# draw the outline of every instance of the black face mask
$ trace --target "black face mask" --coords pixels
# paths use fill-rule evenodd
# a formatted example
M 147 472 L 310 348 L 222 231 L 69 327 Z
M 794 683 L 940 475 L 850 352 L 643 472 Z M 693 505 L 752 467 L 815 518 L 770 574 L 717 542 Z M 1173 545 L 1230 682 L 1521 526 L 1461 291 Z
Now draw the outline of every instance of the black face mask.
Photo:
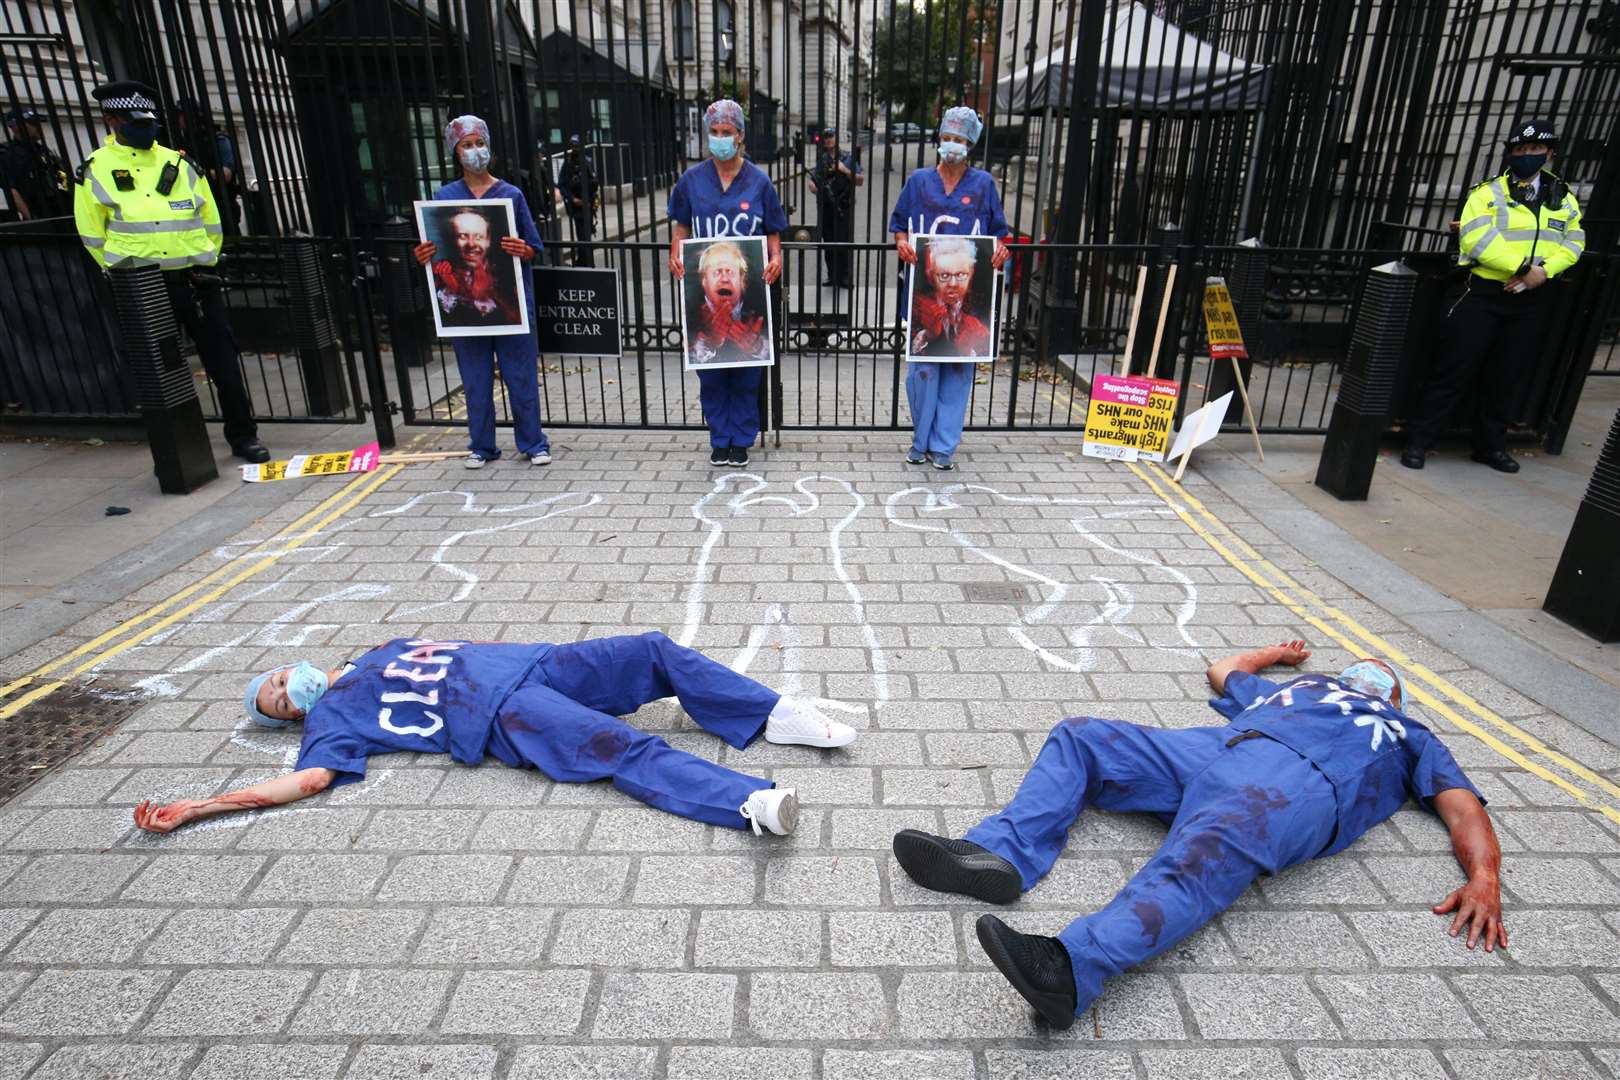
M 1509 168 L 1520 181 L 1527 181 L 1536 175 L 1547 162 L 1549 156 L 1545 153 L 1538 154 L 1522 154 L 1510 155 L 1507 160 Z
M 156 120 L 131 120 L 124 123 L 118 134 L 119 141 L 133 148 L 142 150 L 149 149 L 155 141 L 158 130 Z

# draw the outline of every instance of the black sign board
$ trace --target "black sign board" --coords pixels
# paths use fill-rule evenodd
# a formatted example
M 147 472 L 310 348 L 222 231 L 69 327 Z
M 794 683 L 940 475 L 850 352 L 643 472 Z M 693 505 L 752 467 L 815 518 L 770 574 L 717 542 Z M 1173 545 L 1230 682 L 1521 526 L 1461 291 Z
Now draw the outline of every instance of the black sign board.
M 622 356 L 619 274 L 616 269 L 591 269 L 536 267 L 534 272 L 539 352 L 543 353 L 617 358 Z

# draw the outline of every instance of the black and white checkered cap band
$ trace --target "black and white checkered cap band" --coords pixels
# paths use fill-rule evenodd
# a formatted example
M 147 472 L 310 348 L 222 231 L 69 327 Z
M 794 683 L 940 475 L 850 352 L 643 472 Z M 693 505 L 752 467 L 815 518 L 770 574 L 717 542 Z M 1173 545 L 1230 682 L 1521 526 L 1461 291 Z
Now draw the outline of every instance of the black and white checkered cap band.
M 133 94 L 122 97 L 111 97 L 103 99 L 101 103 L 104 110 L 113 111 L 156 111 L 157 103 L 141 94 Z

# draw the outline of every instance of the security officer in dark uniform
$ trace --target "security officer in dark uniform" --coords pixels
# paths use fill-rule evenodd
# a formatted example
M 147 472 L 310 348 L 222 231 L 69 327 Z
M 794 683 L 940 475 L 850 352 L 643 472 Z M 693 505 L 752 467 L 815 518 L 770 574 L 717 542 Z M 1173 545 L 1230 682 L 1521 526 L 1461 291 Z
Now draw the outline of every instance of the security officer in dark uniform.
M 1465 393 L 1473 386 L 1478 399 L 1473 424 L 1473 460 L 1505 473 L 1516 473 L 1521 466 L 1506 449 L 1506 429 L 1525 379 L 1534 367 L 1550 298 L 1543 286 L 1573 266 L 1585 249 L 1580 206 L 1563 181 L 1546 167 L 1558 139 L 1550 122 L 1532 119 L 1518 123 L 1506 139 L 1507 169 L 1470 191 L 1459 222 L 1459 265 L 1470 269 L 1466 289 L 1447 312 L 1442 331 L 1446 344 L 1424 387 L 1421 404 L 1411 420 L 1401 464 L 1421 470 L 1427 453 Z
M 230 329 L 218 278 L 203 271 L 217 264 L 222 244 L 221 209 L 207 181 L 180 152 L 157 143 L 157 92 L 139 83 L 124 81 L 104 85 L 93 91 L 111 135 L 77 170 L 73 213 L 81 241 L 99 265 L 111 270 L 123 266 L 155 265 L 161 268 L 174 314 L 195 344 L 217 392 L 224 419 L 224 435 L 235 456 L 256 464 L 269 460 L 269 451 L 259 443 L 252 408 L 241 372 L 239 353 Z
M 72 202 L 67 165 L 44 143 L 42 127 L 43 116 L 28 106 L 20 106 L 11 110 L 6 116 L 11 137 L 0 152 L 0 173 L 15 220 L 33 220 L 65 216 L 71 213 Z
M 565 160 L 557 183 L 563 194 L 565 206 L 573 224 L 576 243 L 575 266 L 594 266 L 594 259 L 588 243 L 592 239 L 598 194 L 598 186 L 592 163 L 585 152 L 579 134 L 574 134 L 569 137 Z
M 840 153 L 836 129 L 828 128 L 823 131 L 818 147 L 817 162 L 810 175 L 811 192 L 818 197 L 818 219 L 822 242 L 829 244 L 850 243 L 853 238 L 855 188 L 865 183 L 863 171 L 850 153 Z M 825 284 L 845 288 L 853 288 L 852 255 L 849 249 L 824 247 L 822 251 L 828 277 Z

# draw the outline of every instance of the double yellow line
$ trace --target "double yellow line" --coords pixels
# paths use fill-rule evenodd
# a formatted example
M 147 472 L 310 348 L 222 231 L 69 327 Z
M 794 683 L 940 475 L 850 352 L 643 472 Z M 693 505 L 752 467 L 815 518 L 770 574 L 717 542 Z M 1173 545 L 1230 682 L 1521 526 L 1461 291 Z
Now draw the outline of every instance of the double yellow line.
M 1171 480 L 1161 468 L 1133 463 L 1127 466 L 1186 524 L 1229 563 L 1279 603 L 1352 654 L 1384 657 L 1402 668 L 1413 698 L 1523 769 L 1565 791 L 1580 802 L 1620 824 L 1620 787 L 1600 774 L 1552 748 L 1539 739 L 1490 710 L 1472 696 L 1328 602 L 1261 555 L 1183 487 L 1171 492 Z
M 245 567 L 233 562 L 217 569 L 163 601 L 0 688 L 0 700 L 16 697 L 0 707 L 0 720 L 7 719 L 60 689 L 67 681 L 144 642 L 166 628 L 215 601 L 237 585 L 257 575 L 337 521 L 405 467 L 397 463 L 355 478 L 334 494 L 260 544 L 244 558 L 251 560 Z

